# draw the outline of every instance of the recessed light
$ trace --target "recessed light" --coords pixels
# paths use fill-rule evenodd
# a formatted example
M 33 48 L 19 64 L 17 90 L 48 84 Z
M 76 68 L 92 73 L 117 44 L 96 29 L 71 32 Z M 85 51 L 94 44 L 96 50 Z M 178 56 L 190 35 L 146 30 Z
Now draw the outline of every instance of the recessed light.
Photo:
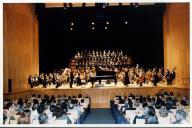
M 73 27 L 74 23 L 73 22 L 70 23 Z

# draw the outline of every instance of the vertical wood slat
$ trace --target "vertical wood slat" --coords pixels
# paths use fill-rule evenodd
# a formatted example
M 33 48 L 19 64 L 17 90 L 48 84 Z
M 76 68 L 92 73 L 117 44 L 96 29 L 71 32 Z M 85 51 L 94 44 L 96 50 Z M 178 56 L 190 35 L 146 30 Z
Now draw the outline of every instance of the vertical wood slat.
M 22 4 L 12 3 L 14 4 L 8 3 L 10 4 L 3 4 L 4 20 L 3 28 L 4 36 L 4 51 L 5 51 L 3 56 L 4 58 L 4 77 L 3 79 L 4 83 L 4 87 L 3 91 L 8 93 L 8 79 L 12 79 L 12 90 L 13 92 L 27 89 L 28 87 L 28 80 L 27 80 L 30 73 L 34 74 L 39 72 L 38 65 L 38 38 L 37 34 L 38 30 L 38 26 L 37 21 L 33 20 L 35 12 L 33 4 Z
M 175 66 L 177 68 L 176 71 L 176 78 L 175 83 L 178 87 L 182 86 L 186 87 L 183 84 L 183 78 L 189 78 L 189 64 L 190 62 L 188 61 L 190 56 L 189 51 L 189 4 L 179 3 L 170 3 L 172 4 L 167 4 L 166 9 L 163 20 L 164 42 L 164 68 L 170 67 L 172 70 Z M 189 87 L 189 83 L 187 87 L 186 85 L 187 89 Z

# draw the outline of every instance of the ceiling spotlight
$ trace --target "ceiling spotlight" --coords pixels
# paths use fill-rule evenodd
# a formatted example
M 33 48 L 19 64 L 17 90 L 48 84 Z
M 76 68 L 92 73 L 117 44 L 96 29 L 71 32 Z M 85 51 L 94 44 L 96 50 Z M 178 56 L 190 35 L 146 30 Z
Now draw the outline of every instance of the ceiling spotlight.
M 96 23 L 93 22 L 90 24 L 94 25 Z
M 93 27 L 90 29 L 94 30 L 96 28 Z
M 106 24 L 108 25 L 109 23 L 107 20 Z
M 128 24 L 128 21 L 125 21 L 125 24 Z
M 74 28 L 70 28 L 71 32 L 73 29 Z
M 74 24 L 73 22 L 70 23 L 72 27 Z
M 109 29 L 107 28 L 109 27 L 105 27 L 105 30 Z

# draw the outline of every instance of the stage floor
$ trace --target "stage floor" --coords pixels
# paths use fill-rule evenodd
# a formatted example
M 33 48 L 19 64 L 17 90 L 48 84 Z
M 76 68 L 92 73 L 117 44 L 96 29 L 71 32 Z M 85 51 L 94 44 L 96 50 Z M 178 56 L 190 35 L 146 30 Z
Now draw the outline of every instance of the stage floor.
M 141 88 L 156 87 L 179 87 L 173 84 L 174 85 L 168 85 L 165 83 L 158 83 L 157 86 L 152 85 L 152 83 L 144 84 L 142 84 L 144 85 L 140 87 L 140 85 L 135 84 L 137 83 L 127 85 L 127 87 L 124 83 L 120 82 L 117 82 L 116 86 L 114 82 L 109 83 L 111 84 L 106 84 L 105 82 L 101 82 L 101 84 L 98 83 L 98 82 L 95 82 L 94 86 L 93 84 L 93 88 L 109 89 L 116 88 Z M 73 85 L 72 87 L 74 88 L 70 88 L 69 82 L 68 84 L 63 84 L 59 87 L 58 88 L 54 87 L 57 85 L 50 84 L 52 85 L 47 85 L 47 88 L 43 88 L 43 85 L 40 85 L 36 87 L 32 88 L 33 89 L 88 89 L 92 88 L 92 85 L 90 81 L 89 83 L 81 85 L 82 86 L 78 86 L 74 84 Z
M 145 84 L 141 87 L 138 85 L 134 84 L 130 84 L 126 86 L 121 82 L 119 82 L 115 85 L 114 83 L 108 84 L 102 83 L 101 82 L 102 86 L 98 86 L 97 87 L 98 83 L 95 83 L 93 89 L 91 83 L 89 83 L 85 85 L 79 86 L 73 85 L 73 88 L 70 88 L 68 84 L 63 85 L 58 88 L 55 88 L 55 85 L 51 85 L 46 88 L 43 88 L 42 85 L 32 88 L 28 88 L 27 90 L 23 90 L 18 92 L 14 92 L 10 94 L 4 94 L 4 98 L 16 99 L 26 97 L 30 98 L 33 94 L 38 95 L 55 95 L 56 97 L 59 95 L 74 96 L 78 96 L 80 93 L 84 96 L 90 96 L 91 98 L 91 107 L 94 108 L 109 108 L 110 106 L 110 100 L 115 99 L 113 98 L 117 95 L 127 96 L 131 93 L 137 96 L 143 95 L 144 96 L 150 95 L 153 96 L 160 92 L 160 93 L 169 92 L 167 93 L 173 92 L 174 95 L 178 97 L 188 96 L 189 98 L 190 90 L 191 89 L 182 87 L 175 85 L 167 85 L 164 83 L 159 83 L 156 87 L 151 84 Z

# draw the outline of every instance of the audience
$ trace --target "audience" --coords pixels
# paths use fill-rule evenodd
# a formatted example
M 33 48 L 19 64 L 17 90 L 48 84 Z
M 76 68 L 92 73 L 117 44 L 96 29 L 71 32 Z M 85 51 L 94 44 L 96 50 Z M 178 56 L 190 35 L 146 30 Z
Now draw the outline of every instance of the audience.
M 14 123 L 10 121 L 14 120 L 17 124 L 51 124 L 55 123 L 59 120 L 65 121 L 63 120 L 67 119 L 67 124 L 76 123 L 83 123 L 82 121 L 84 120 L 86 116 L 89 112 L 90 106 L 90 98 L 83 98 L 81 94 L 78 96 L 82 98 L 77 98 L 74 95 L 73 97 L 69 96 L 67 99 L 65 95 L 61 96 L 60 94 L 56 99 L 54 95 L 50 96 L 46 95 L 43 96 L 39 95 L 37 96 L 33 95 L 29 98 L 25 100 L 25 102 L 24 103 L 22 98 L 21 98 L 17 100 L 16 104 L 14 104 L 15 101 L 10 100 L 6 100 L 4 101 L 3 114 L 3 120 L 4 124 Z M 81 116 L 83 116 L 83 120 L 79 121 L 77 120 L 80 120 Z M 79 105 L 82 105 L 83 111 L 81 111 L 81 106 Z M 81 101 L 82 102 L 77 101 L 80 99 Z
M 169 95 L 167 92 L 163 94 L 161 93 L 156 94 L 156 96 L 151 96 L 149 95 L 145 97 L 146 96 L 136 96 L 132 94 L 129 95 L 127 100 L 124 96 L 124 101 L 123 103 L 122 96 L 116 96 L 110 107 L 115 119 L 117 123 L 123 123 L 120 121 L 125 121 L 122 119 L 126 117 L 127 123 L 131 123 L 135 124 L 139 123 L 152 124 L 184 124 L 188 123 L 189 115 L 189 111 L 187 106 L 189 106 L 189 102 L 187 97 L 184 97 L 180 99 L 179 97 L 174 96 L 172 92 Z M 132 105 L 134 105 L 134 109 L 131 109 Z M 120 112 L 120 115 L 116 114 Z

